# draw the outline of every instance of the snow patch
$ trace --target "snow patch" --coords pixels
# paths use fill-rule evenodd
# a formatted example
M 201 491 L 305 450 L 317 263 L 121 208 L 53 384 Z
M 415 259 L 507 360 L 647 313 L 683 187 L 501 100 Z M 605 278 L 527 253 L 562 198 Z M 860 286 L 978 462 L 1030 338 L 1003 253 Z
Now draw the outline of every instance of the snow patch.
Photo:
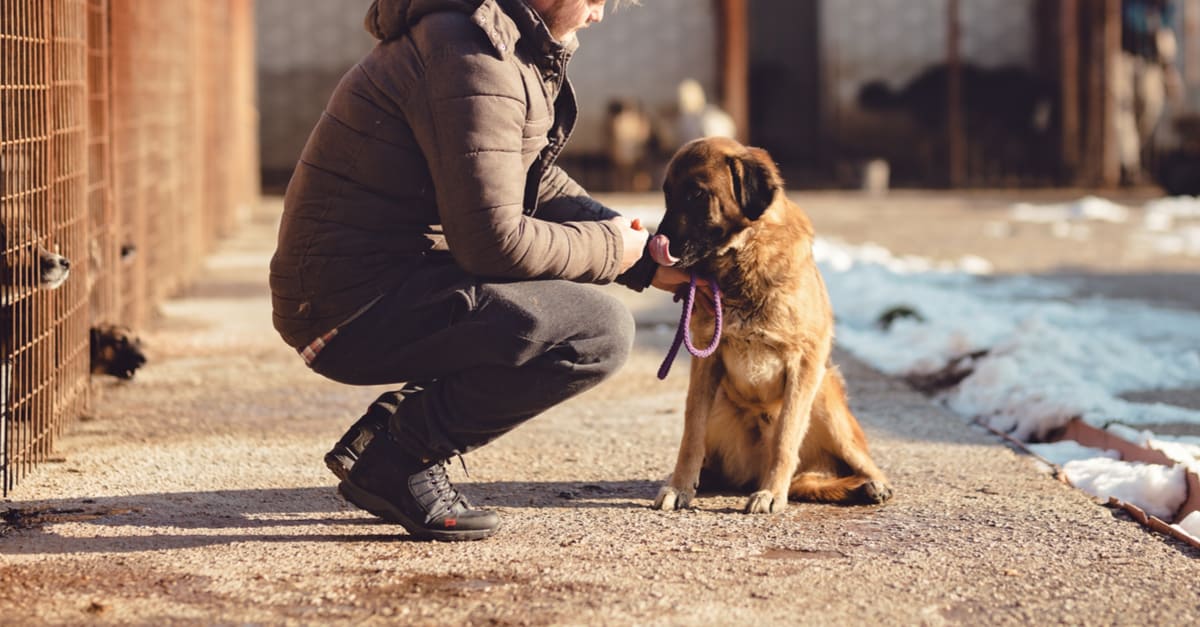
M 1056 223 L 1070 221 L 1083 221 L 1090 220 L 1124 224 L 1129 218 L 1130 212 L 1128 208 L 1105 199 L 1093 196 L 1087 196 L 1081 199 L 1067 203 L 1036 205 L 1028 203 L 1014 204 L 1010 211 L 1011 218 L 1016 221 L 1036 223 Z
M 1170 520 L 1185 500 L 1187 491 L 1184 467 L 1178 465 L 1170 468 L 1154 464 L 1127 462 L 1105 458 L 1068 461 L 1063 467 L 1063 472 L 1071 484 L 1096 497 L 1107 500 L 1110 496 L 1132 504 L 1163 520 Z
M 1172 526 L 1186 533 L 1196 539 L 1200 540 L 1200 511 L 1196 511 L 1191 513 L 1178 523 Z
M 1050 463 L 1060 467 L 1071 461 L 1084 460 L 1095 458 L 1119 459 L 1120 455 L 1117 451 L 1109 449 L 1103 449 L 1085 446 L 1071 440 L 1064 440 L 1051 443 L 1028 444 L 1027 448 Z

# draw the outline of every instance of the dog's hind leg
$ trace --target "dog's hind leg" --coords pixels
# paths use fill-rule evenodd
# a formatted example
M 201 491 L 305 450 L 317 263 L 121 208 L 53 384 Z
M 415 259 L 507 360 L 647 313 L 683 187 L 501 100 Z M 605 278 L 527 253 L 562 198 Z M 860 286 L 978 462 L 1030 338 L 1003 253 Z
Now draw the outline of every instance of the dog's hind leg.
M 686 404 L 684 430 L 674 471 L 658 494 L 653 507 L 660 510 L 686 509 L 695 495 L 705 455 L 705 439 L 708 420 L 717 392 L 722 367 L 717 356 L 704 359 L 697 358 L 691 359 L 691 372 Z
M 870 457 L 865 435 L 848 406 L 843 378 L 836 367 L 830 367 L 826 373 L 813 408 L 812 436 L 805 443 L 805 448 L 836 460 L 837 474 L 847 481 L 843 482 L 830 478 L 823 482 L 817 481 L 812 477 L 802 480 L 803 474 L 798 475 L 791 488 L 793 496 L 815 500 L 854 503 L 881 503 L 892 497 L 892 489 L 883 473 Z M 852 486 L 851 491 L 840 498 L 832 498 L 836 491 L 835 486 Z M 815 492 L 809 495 L 797 494 L 796 490 Z M 806 451 L 801 451 L 802 457 L 809 455 Z M 828 495 L 819 498 L 816 493 Z

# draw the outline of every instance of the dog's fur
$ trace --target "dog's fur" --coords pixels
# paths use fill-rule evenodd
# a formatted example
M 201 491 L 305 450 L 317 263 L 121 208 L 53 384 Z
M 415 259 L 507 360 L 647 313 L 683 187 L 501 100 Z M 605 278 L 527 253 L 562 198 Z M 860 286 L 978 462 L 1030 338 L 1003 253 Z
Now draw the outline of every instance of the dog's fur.
M 744 507 L 747 513 L 780 512 L 789 498 L 836 503 L 881 503 L 892 496 L 892 487 L 868 454 L 866 438 L 847 404 L 843 378 L 830 361 L 833 337 L 833 316 L 825 285 L 812 256 L 813 229 L 807 215 L 787 198 L 777 168 L 767 153 L 724 138 L 708 138 L 686 144 L 671 160 L 664 185 L 667 209 L 658 234 L 669 238 L 670 253 L 679 258 L 677 266 L 714 280 L 721 289 L 724 327 L 718 350 L 712 357 L 692 360 L 683 436 L 674 472 L 658 494 L 654 508 L 668 510 L 688 507 L 704 474 L 705 487 L 729 487 L 753 491 Z M 714 332 L 714 315 L 697 307 L 691 333 L 699 345 L 708 345 Z
M 90 329 L 90 369 L 92 374 L 110 375 L 125 380 L 132 379 L 137 369 L 147 362 L 140 339 L 128 327 L 111 324 L 101 324 Z

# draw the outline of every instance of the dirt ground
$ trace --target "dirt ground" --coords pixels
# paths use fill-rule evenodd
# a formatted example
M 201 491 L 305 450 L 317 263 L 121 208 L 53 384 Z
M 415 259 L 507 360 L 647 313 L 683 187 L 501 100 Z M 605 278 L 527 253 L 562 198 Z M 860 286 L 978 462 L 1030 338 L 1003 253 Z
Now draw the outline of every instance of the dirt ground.
M 670 342 L 678 310 L 667 295 L 606 287 L 633 307 L 640 325 L 635 354 L 618 376 L 466 457 L 470 476 L 456 465 L 451 473 L 475 502 L 499 510 L 503 527 L 491 540 L 457 544 L 420 543 L 342 502 L 320 457 L 380 389 L 339 386 L 312 374 L 270 328 L 266 275 L 279 203 L 269 198 L 235 237 L 222 243 L 193 287 L 162 306 L 159 321 L 142 332 L 152 361 L 131 383 L 100 383 L 93 415 L 69 428 L 56 449 L 61 460 L 38 468 L 9 497 L 0 546 L 0 624 L 675 624 L 1193 624 L 1200 621 L 1199 551 L 1147 531 L 1041 471 L 1032 461 L 899 384 L 838 353 L 875 457 L 898 491 L 894 501 L 873 508 L 794 504 L 779 515 L 745 516 L 738 495 L 704 495 L 693 512 L 662 513 L 648 507 L 673 463 L 681 427 L 687 367 L 682 358 L 665 382 L 653 375 Z M 820 232 L 938 257 L 993 253 L 976 246 L 994 208 L 950 197 L 903 197 L 883 206 L 846 194 L 805 196 Z M 1115 263 L 1113 250 L 1074 246 L 1045 257 L 1027 252 L 1036 232 L 994 245 L 1001 271 L 1054 270 L 1069 266 L 1115 273 L 1184 271 L 1188 259 Z

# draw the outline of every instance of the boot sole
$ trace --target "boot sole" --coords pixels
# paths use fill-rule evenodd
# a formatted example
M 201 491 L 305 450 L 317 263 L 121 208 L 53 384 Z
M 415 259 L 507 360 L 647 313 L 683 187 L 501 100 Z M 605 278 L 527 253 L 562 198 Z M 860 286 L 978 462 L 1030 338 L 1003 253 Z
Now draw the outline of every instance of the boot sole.
M 387 501 L 356 486 L 348 480 L 343 480 L 338 486 L 338 491 L 347 502 L 384 520 L 401 525 L 412 535 L 419 538 L 443 541 L 464 541 L 484 539 L 494 534 L 496 529 L 449 531 L 428 529 L 409 518 Z

